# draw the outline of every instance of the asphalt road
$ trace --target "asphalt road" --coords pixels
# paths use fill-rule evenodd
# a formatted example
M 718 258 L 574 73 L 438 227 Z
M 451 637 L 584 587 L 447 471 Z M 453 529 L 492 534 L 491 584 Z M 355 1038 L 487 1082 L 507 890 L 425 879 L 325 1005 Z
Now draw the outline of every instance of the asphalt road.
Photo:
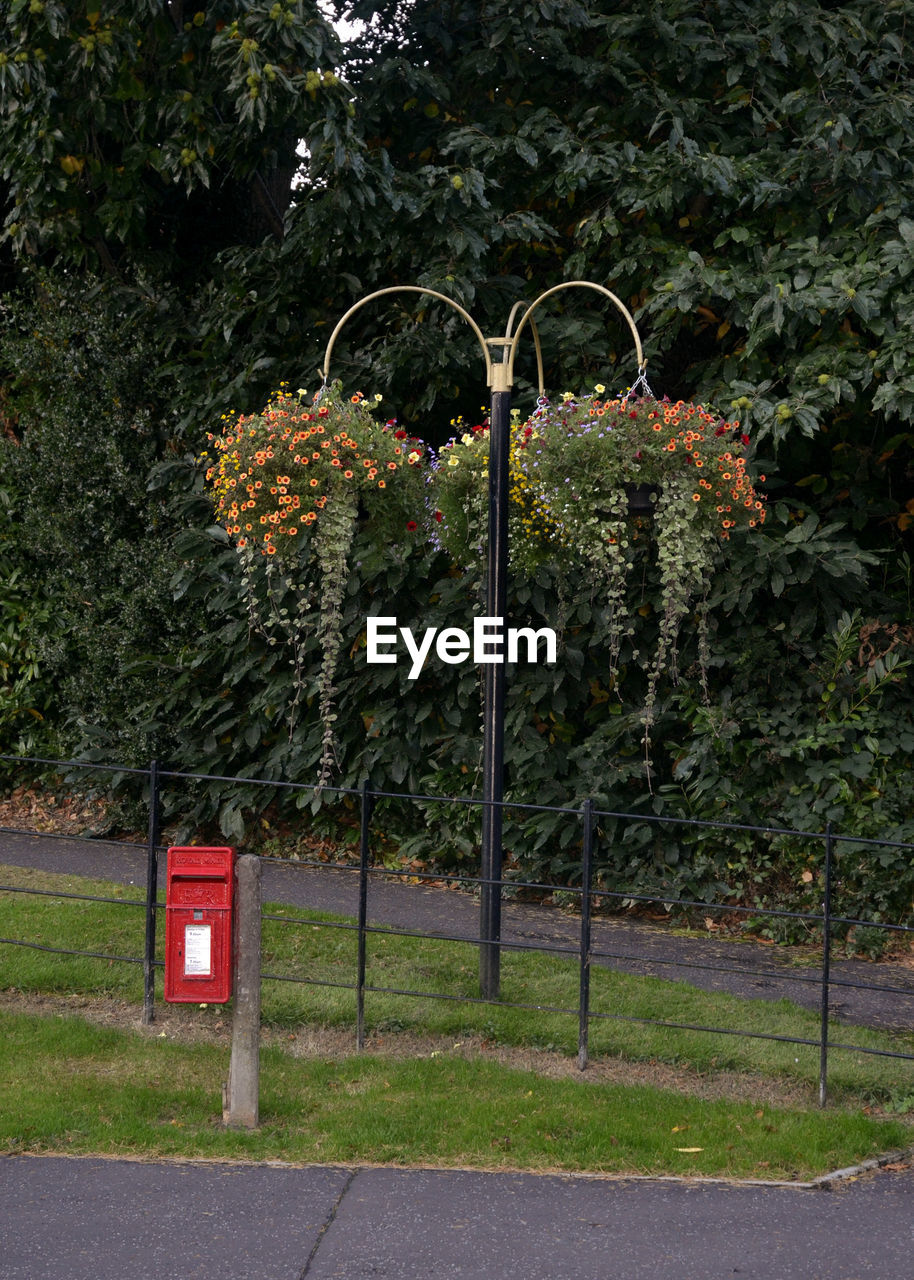
M 660 1280 L 856 1280 L 910 1276 L 914 1254 L 914 1176 L 911 1171 L 880 1171 L 822 1190 L 689 1182 L 369 1168 L 248 1166 L 13 1156 L 0 1159 L 0 1280 L 344 1280 Z

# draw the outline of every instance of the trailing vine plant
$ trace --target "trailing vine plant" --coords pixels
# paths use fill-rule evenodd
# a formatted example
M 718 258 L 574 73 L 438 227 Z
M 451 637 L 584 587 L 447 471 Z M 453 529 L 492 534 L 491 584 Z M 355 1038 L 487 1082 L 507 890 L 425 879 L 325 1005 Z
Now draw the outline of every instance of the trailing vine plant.
M 217 519 L 232 539 L 240 556 L 251 624 L 273 644 L 279 636 L 289 647 L 294 688 L 292 731 L 295 712 L 309 693 L 306 656 L 312 637 L 309 621 L 315 601 L 318 606 L 315 637 L 321 656 L 316 692 L 322 733 L 317 786 L 327 785 L 336 763 L 335 692 L 341 643 L 342 608 L 347 586 L 351 548 L 359 525 L 365 524 L 381 545 L 412 541 L 422 526 L 422 469 L 427 455 L 424 445 L 391 422 L 374 417 L 381 396 L 368 403 L 360 392 L 346 398 L 338 381 L 311 397 L 304 390 L 293 393 L 281 385 L 262 412 L 228 419 L 221 433 L 209 435 L 210 449 L 203 455 Z

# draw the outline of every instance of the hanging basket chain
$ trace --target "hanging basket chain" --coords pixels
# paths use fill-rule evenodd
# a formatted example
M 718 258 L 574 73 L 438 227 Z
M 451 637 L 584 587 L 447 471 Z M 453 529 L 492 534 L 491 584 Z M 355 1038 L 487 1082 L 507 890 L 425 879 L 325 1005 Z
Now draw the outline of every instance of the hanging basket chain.
M 649 385 L 646 378 L 646 363 L 639 366 L 638 376 L 635 381 L 622 398 L 622 404 L 625 405 L 629 399 L 636 395 L 641 394 L 644 398 L 655 400 L 656 397 Z

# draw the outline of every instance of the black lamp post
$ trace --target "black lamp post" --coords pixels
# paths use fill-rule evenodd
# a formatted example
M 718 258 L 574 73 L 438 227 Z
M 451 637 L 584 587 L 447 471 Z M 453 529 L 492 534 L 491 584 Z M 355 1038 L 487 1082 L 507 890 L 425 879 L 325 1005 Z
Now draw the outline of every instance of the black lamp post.
M 480 962 L 480 995 L 486 999 L 497 999 L 500 991 L 500 962 L 502 847 L 504 768 L 504 734 L 506 683 L 506 665 L 503 661 L 486 665 L 484 689 L 483 798 L 481 843 Z M 487 617 L 500 619 L 506 626 L 508 555 L 508 507 L 509 433 L 511 409 L 511 390 L 492 388 L 489 435 L 488 496 L 488 531 L 486 597 Z
M 415 286 L 395 286 L 371 293 L 352 306 L 338 322 L 328 342 L 322 372 L 325 385 L 329 378 L 330 356 L 338 333 L 352 314 L 373 299 L 392 293 L 409 292 L 435 297 L 457 310 L 472 328 L 483 350 L 491 395 L 489 441 L 488 543 L 487 550 L 486 599 L 487 617 L 500 619 L 503 630 L 506 625 L 508 558 L 509 459 L 511 406 L 514 364 L 518 341 L 526 323 L 530 324 L 536 351 L 540 395 L 544 394 L 543 364 L 539 340 L 532 312 L 550 295 L 571 287 L 586 287 L 603 294 L 620 310 L 633 335 L 640 376 L 645 372 L 641 345 L 632 316 L 618 297 L 605 287 L 588 281 L 567 281 L 546 291 L 527 307 L 512 337 L 514 319 L 522 304 L 516 304 L 510 316 L 505 337 L 486 339 L 472 317 L 454 300 L 434 290 Z M 500 992 L 500 951 L 503 850 L 504 739 L 506 668 L 504 660 L 486 664 L 484 688 L 483 761 L 483 805 L 481 842 L 480 993 L 483 999 L 498 1000 Z M 500 348 L 501 359 L 493 360 L 488 347 Z

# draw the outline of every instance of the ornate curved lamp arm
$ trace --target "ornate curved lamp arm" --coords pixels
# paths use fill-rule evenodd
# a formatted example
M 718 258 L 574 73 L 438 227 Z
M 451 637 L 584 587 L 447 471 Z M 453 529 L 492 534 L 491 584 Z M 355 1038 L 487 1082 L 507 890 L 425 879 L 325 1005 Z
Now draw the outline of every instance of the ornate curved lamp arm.
M 513 368 L 518 340 L 527 322 L 532 322 L 532 313 L 545 299 L 564 289 L 575 287 L 583 287 L 593 289 L 608 298 L 618 309 L 627 323 L 633 337 L 638 364 L 639 373 L 643 373 L 645 365 L 640 337 L 631 314 L 619 298 L 607 288 L 592 282 L 576 280 L 564 282 L 551 288 L 542 294 L 530 305 L 519 323 L 513 343 L 511 344 L 507 377 L 509 384 L 513 383 Z M 542 371 L 540 377 L 541 385 L 539 393 L 543 394 Z
M 512 307 L 506 327 L 503 351 L 508 357 L 507 362 L 510 367 L 510 373 L 508 379 L 508 386 L 513 386 L 513 365 L 517 334 L 513 334 L 513 328 L 516 317 L 526 304 L 519 300 Z M 529 321 L 534 342 L 537 365 L 538 385 L 540 397 L 544 394 L 544 371 L 541 344 L 537 326 L 531 317 Z M 493 343 L 497 340 L 489 340 Z
M 417 286 L 408 285 L 390 287 L 376 291 L 359 300 L 341 317 L 330 336 L 326 349 L 323 366 L 321 371 L 325 384 L 329 378 L 330 361 L 332 350 L 338 335 L 349 318 L 364 305 L 373 300 L 388 294 L 406 292 L 428 295 L 449 304 L 453 308 L 468 322 L 477 338 L 486 363 L 487 383 L 491 388 L 493 380 L 493 364 L 486 340 L 478 326 L 466 310 L 446 295 L 434 290 Z

